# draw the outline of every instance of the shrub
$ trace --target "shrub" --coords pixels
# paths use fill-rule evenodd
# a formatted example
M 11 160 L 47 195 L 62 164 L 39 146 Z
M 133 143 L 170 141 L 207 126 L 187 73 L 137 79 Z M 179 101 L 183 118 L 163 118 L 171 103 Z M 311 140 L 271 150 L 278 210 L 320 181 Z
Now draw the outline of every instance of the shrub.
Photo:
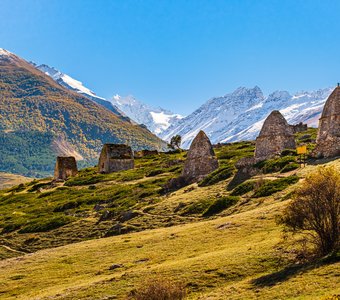
M 259 163 L 255 164 L 255 167 L 260 169 L 264 172 L 262 173 L 269 173 L 278 172 L 286 166 L 292 162 L 296 162 L 296 157 L 292 156 L 285 156 L 275 159 L 269 159 L 264 161 L 258 162 Z
M 229 165 L 229 166 L 217 169 L 202 180 L 198 185 L 202 187 L 211 185 L 226 179 L 230 178 L 234 173 L 235 168 L 234 167 Z
M 164 170 L 162 169 L 156 169 L 152 170 L 145 176 L 150 177 L 151 177 L 164 173 Z
M 308 176 L 300 187 L 296 191 L 294 198 L 281 217 L 279 223 L 284 224 L 287 230 L 294 233 L 300 233 L 304 234 L 308 242 L 312 243 L 315 247 L 315 254 L 321 256 L 336 252 L 340 250 L 340 174 L 333 168 L 320 167 L 316 172 Z
M 293 162 L 294 163 L 290 163 L 286 165 L 286 166 L 281 169 L 280 173 L 284 173 L 294 170 L 298 169 L 301 166 L 297 163 Z
M 130 292 L 128 299 L 143 300 L 179 300 L 184 299 L 186 295 L 186 291 L 185 286 L 181 283 L 177 283 L 166 279 L 160 278 L 151 278 L 142 283 L 137 289 Z
M 194 202 L 185 207 L 181 213 L 181 215 L 200 214 L 201 214 L 208 209 L 207 208 L 211 205 L 211 200 L 207 199 L 202 199 L 198 201 L 196 201 Z
M 253 181 L 248 181 L 241 184 L 234 188 L 234 189 L 231 194 L 233 196 L 240 196 L 245 194 L 253 190 L 255 186 L 255 182 Z
M 50 219 L 37 219 L 32 221 L 25 226 L 21 229 L 20 228 L 19 233 L 27 233 L 40 232 L 44 232 L 52 230 L 58 228 L 67 224 L 73 221 L 73 218 L 64 216 L 59 216 L 61 217 L 54 217 Z
M 40 188 L 44 188 L 49 187 L 51 186 L 51 182 L 47 182 L 49 183 L 38 183 L 33 185 L 28 191 L 29 192 L 34 192 L 40 189 Z
M 77 201 L 72 200 L 74 201 L 69 201 L 65 203 L 59 205 L 54 208 L 53 212 L 62 212 L 66 210 L 76 208 L 81 205 L 81 203 Z
M 22 183 L 17 186 L 15 186 L 9 189 L 8 192 L 20 192 L 24 190 L 25 190 L 25 185 Z
M 297 153 L 295 149 L 284 149 L 281 153 L 281 155 L 282 157 L 287 156 L 293 156 L 297 155 Z
M 203 214 L 204 217 L 210 216 L 218 213 L 226 209 L 235 204 L 239 199 L 239 197 L 233 196 L 226 196 L 228 197 L 224 197 L 216 199 L 207 209 Z
M 298 176 L 294 175 L 293 176 L 289 176 L 287 177 L 269 181 L 264 182 L 255 192 L 253 196 L 253 197 L 257 198 L 258 197 L 262 197 L 269 196 L 279 191 L 281 191 L 288 187 L 288 186 L 297 182 L 298 182 L 299 178 Z
M 82 176 L 74 177 L 65 182 L 64 186 L 68 186 L 69 187 L 73 186 L 92 185 L 97 183 L 103 180 L 106 177 L 102 174 L 96 174 L 98 175 L 94 175 Z

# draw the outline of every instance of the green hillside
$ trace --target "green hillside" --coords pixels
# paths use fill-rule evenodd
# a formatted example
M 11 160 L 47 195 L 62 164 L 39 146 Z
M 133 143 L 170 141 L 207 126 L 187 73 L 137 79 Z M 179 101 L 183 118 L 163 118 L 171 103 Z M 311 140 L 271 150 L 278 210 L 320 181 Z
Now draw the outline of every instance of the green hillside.
M 188 299 L 323 299 L 340 293 L 339 279 L 340 265 L 338 258 L 295 265 L 291 258 L 295 253 L 283 238 L 282 229 L 276 222 L 277 217 L 290 201 L 291 193 L 300 183 L 303 178 L 321 165 L 332 165 L 340 171 L 340 159 L 311 161 L 307 167 L 295 169 L 297 157 L 290 151 L 285 151 L 282 157 L 267 161 L 258 166 L 262 173 L 230 189 L 230 184 L 236 171 L 234 166 L 239 158 L 253 155 L 254 147 L 253 141 L 225 145 L 215 149 L 221 167 L 200 183 L 191 185 L 169 194 L 163 194 L 162 186 L 171 178 L 179 175 L 187 152 L 154 155 L 135 160 L 136 169 L 109 174 L 97 174 L 94 168 L 82 169 L 79 175 L 63 183 L 54 184 L 47 178 L 19 185 L 0 192 L 0 255 L 3 259 L 0 263 L 0 297 L 4 299 L 125 299 L 130 291 L 141 285 L 146 278 L 167 278 L 184 283 L 188 292 Z M 304 135 L 299 133 L 297 140 Z
M 165 146 L 162 141 L 146 129 L 122 119 L 118 116 L 103 107 L 80 95 L 65 89 L 50 78 L 20 58 L 12 54 L 8 56 L 0 56 L 0 170 L 30 176 L 45 176 L 52 173 L 56 154 L 74 155 L 82 161 L 81 165 L 94 165 L 97 161 L 99 151 L 104 143 L 125 143 L 130 145 L 135 149 L 160 149 Z

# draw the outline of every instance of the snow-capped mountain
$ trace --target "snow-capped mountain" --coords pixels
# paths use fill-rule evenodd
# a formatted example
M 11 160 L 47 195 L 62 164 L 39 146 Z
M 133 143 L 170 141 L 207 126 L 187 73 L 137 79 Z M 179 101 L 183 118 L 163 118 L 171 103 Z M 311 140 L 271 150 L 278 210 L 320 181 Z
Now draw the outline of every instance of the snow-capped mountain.
M 213 98 L 207 102 L 198 109 L 188 116 L 178 121 L 171 126 L 159 136 L 165 140 L 169 140 L 173 136 L 177 134 L 182 135 L 182 148 L 188 148 L 192 140 L 200 130 L 204 130 L 213 143 L 224 142 L 230 142 L 244 140 L 251 140 L 256 138 L 266 117 L 269 115 L 272 110 L 280 110 L 290 124 L 295 124 L 301 122 L 307 123 L 310 126 L 316 127 L 325 102 L 333 88 L 328 88 L 310 92 L 301 92 L 292 96 L 286 91 L 278 91 L 274 92 L 268 96 L 264 96 L 260 88 L 256 86 L 252 88 L 241 87 L 233 92 L 222 97 Z
M 116 107 L 109 101 L 104 98 L 98 96 L 92 91 L 88 88 L 84 86 L 81 82 L 58 70 L 45 64 L 37 65 L 31 61 L 31 64 L 44 73 L 49 76 L 55 81 L 64 87 L 68 89 L 76 92 L 103 106 L 111 111 L 120 117 L 127 119 L 125 115 Z
M 124 97 L 116 95 L 111 99 L 111 103 L 118 108 L 131 119 L 140 124 L 144 124 L 149 130 L 159 136 L 163 132 L 168 128 L 174 123 L 183 118 L 181 115 L 173 113 L 160 107 L 156 108 L 150 106 L 139 101 L 132 96 L 128 96 Z
M 10 56 L 12 53 L 2 48 L 0 48 L 0 56 Z

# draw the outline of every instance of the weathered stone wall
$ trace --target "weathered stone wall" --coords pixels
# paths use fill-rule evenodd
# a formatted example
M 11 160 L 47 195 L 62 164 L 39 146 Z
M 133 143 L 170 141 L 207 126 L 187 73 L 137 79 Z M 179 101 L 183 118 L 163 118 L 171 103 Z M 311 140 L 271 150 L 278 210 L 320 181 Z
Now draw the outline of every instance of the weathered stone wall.
M 294 125 L 290 125 L 292 129 L 293 133 L 297 133 L 307 131 L 308 127 L 307 124 L 303 124 L 302 122 L 299 123 Z
M 267 118 L 264 123 L 260 133 L 256 140 L 255 153 L 255 160 L 259 161 L 274 157 L 279 154 L 285 149 L 295 149 L 296 145 L 292 127 L 288 123 L 279 111 L 273 111 Z
M 134 169 L 134 164 L 133 153 L 131 147 L 126 145 L 118 144 L 105 144 L 101 152 L 98 164 L 98 171 L 101 173 L 110 173 L 119 171 L 123 170 Z
M 65 180 L 70 177 L 76 176 L 78 173 L 77 164 L 74 156 L 64 157 L 58 156 L 57 159 L 55 167 L 54 175 L 54 179 L 57 180 Z

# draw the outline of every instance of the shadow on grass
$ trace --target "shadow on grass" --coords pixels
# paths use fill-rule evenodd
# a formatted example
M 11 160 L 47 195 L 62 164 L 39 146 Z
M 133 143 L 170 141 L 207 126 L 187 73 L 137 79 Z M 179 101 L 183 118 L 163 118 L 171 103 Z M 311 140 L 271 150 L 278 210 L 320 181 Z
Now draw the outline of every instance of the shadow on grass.
M 279 283 L 281 283 L 295 276 L 312 270 L 317 268 L 338 262 L 340 262 L 340 256 L 338 255 L 336 256 L 332 256 L 328 257 L 316 262 L 288 266 L 283 269 L 273 273 L 266 275 L 262 276 L 251 281 L 251 285 L 252 284 L 256 286 L 261 287 L 273 286 Z
M 310 159 L 307 161 L 307 165 L 319 165 L 331 162 L 336 160 L 340 158 L 340 156 L 336 156 L 338 157 L 328 158 L 312 159 Z

